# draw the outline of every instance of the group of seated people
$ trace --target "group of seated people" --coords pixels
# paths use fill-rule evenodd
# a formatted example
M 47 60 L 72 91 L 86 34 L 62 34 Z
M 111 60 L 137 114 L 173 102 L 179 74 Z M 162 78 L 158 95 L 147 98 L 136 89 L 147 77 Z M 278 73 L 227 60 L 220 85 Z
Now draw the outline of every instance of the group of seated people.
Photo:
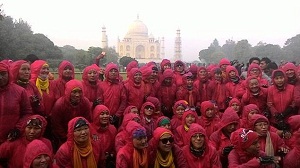
M 163 59 L 159 66 L 154 62 L 141 66 L 135 61 L 130 62 L 126 68 L 127 78 L 121 76 L 117 64 L 110 63 L 103 69 L 95 64 L 86 67 L 82 73 L 82 80 L 75 79 L 74 65 L 66 60 L 61 62 L 58 69 L 58 78 L 54 79 L 49 73 L 49 64 L 44 60 L 28 61 L 24 60 L 8 61 L 4 60 L 0 62 L 0 168 L 10 167 L 14 168 L 25 167 L 36 168 L 40 167 L 83 168 L 103 167 L 112 168 L 181 168 L 204 167 L 211 168 L 228 167 L 232 168 L 241 167 L 300 167 L 300 112 L 300 68 L 290 62 L 273 69 L 267 68 L 271 61 L 266 58 L 250 58 L 247 70 L 243 72 L 227 59 L 223 58 L 219 63 L 206 66 L 197 66 L 192 64 L 189 68 L 183 61 L 177 60 L 173 65 L 169 59 Z

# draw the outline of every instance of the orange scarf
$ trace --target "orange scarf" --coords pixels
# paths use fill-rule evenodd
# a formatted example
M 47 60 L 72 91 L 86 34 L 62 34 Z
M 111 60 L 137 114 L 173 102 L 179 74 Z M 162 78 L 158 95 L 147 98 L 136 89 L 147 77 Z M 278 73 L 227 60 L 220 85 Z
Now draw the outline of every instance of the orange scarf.
M 86 158 L 87 162 L 87 167 L 90 168 L 97 168 L 97 164 L 95 159 L 94 157 L 92 145 L 90 139 L 87 143 L 80 145 L 75 142 L 74 143 L 73 159 L 74 161 L 74 168 L 83 168 L 82 159 L 82 158 Z
M 133 168 L 148 168 L 148 159 L 147 150 L 145 149 L 142 150 L 142 153 L 141 153 L 136 149 L 134 147 L 133 158 Z

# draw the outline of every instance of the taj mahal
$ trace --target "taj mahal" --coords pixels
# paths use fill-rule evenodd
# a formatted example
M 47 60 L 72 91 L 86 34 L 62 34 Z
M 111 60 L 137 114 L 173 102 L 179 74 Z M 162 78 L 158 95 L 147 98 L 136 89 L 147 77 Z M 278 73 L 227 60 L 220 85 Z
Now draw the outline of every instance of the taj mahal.
M 140 63 L 146 63 L 151 61 L 160 62 L 165 58 L 165 52 L 164 37 L 159 38 L 155 38 L 153 35 L 148 33 L 148 28 L 139 18 L 137 15 L 137 19 L 130 25 L 128 30 L 126 34 L 122 40 L 118 39 L 116 46 L 116 51 L 120 57 L 126 56 L 131 57 L 135 59 Z M 174 48 L 174 54 L 172 60 L 181 60 L 181 43 L 180 30 L 177 28 L 176 33 Z M 108 47 L 108 38 L 106 34 L 106 28 L 104 25 L 102 28 L 102 48 Z

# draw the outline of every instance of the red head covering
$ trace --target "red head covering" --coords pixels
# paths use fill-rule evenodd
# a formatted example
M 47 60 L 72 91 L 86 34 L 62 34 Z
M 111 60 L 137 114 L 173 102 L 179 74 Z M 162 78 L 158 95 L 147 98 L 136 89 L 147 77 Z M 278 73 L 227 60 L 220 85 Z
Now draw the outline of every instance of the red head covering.
M 237 69 L 233 66 L 230 65 L 226 67 L 226 75 L 229 79 L 229 73 L 232 71 L 234 71 L 237 77 L 239 75 Z
M 286 85 L 288 81 L 287 77 L 284 71 L 280 69 L 276 69 L 278 70 L 274 70 L 272 73 L 272 77 L 271 78 L 274 85 L 275 85 L 274 81 L 275 75 L 283 73 L 282 74 L 285 80 L 284 82 L 285 84 Z
M 282 68 L 284 72 L 288 71 L 289 70 L 294 70 L 295 74 L 297 71 L 297 67 L 295 66 L 296 65 L 290 62 L 289 62 L 285 64 Z
M 132 68 L 128 73 L 127 71 L 128 80 L 133 81 L 134 81 L 134 75 L 139 72 L 142 73 L 141 70 L 140 70 L 137 68 Z
M 74 65 L 70 62 L 66 60 L 63 60 L 60 64 L 58 68 L 59 79 L 60 78 L 61 80 L 63 77 L 63 73 L 64 69 L 68 66 L 72 69 L 73 74 L 72 75 L 72 79 L 74 79 L 75 75 L 74 69 Z
M 256 110 L 259 114 L 260 112 L 260 111 L 257 105 L 255 104 L 249 104 L 245 106 L 244 106 L 242 114 L 242 118 L 246 118 L 247 119 L 249 114 L 252 110 Z
M 248 77 L 252 76 L 250 75 L 250 71 L 255 68 L 257 68 L 259 71 L 258 79 L 259 78 L 263 77 L 262 76 L 262 71 L 259 65 L 255 63 L 251 63 L 253 64 L 250 64 L 249 68 L 248 66 L 247 77 Z
M 182 106 L 186 109 L 188 106 L 188 102 L 184 100 L 179 100 L 174 104 L 173 109 L 173 114 L 176 115 L 177 115 L 176 110 L 178 106 Z
M 209 141 L 209 140 L 206 133 L 205 129 L 200 125 L 196 123 L 192 123 L 190 126 L 189 131 L 187 133 L 188 139 L 191 140 L 192 136 L 199 133 L 203 135 L 204 135 L 205 139 L 205 145 L 207 146 Z M 190 147 L 190 142 L 189 145 Z M 209 148 L 205 148 L 207 149 Z
M 116 69 L 118 73 L 117 79 L 118 81 L 120 77 L 119 74 L 119 69 L 117 65 L 111 62 L 112 63 L 107 64 L 105 70 L 105 78 L 108 79 L 110 78 L 108 78 L 109 76 L 109 71 L 113 69 Z
M 3 62 L 0 62 L 0 72 L 5 71 L 7 71 L 8 73 L 9 69 L 8 65 Z
M 27 62 L 23 60 L 19 60 L 14 62 L 10 65 L 10 81 L 16 83 L 18 79 L 19 75 L 19 71 L 21 67 L 22 64 L 27 63 Z
M 140 116 L 144 116 L 144 110 L 146 106 L 152 106 L 154 108 L 154 112 L 156 110 L 155 105 L 153 103 L 149 102 L 145 102 L 145 104 L 144 102 L 140 110 Z M 152 113 L 152 115 L 153 115 L 153 114 Z
M 172 78 L 174 75 L 173 70 L 169 69 L 166 69 L 163 73 L 162 77 L 163 75 L 163 79 L 162 80 L 166 79 L 167 78 Z
M 127 113 L 129 114 L 124 114 L 124 116 L 121 126 L 120 126 L 118 131 L 121 132 L 119 131 L 124 130 L 129 122 L 130 121 L 134 120 L 135 119 L 139 120 L 140 122 L 141 120 L 141 119 L 139 115 L 137 114 L 131 113 Z
M 208 108 L 210 108 L 214 109 L 214 104 L 210 101 L 203 101 L 201 104 L 201 109 L 200 107 L 201 115 L 201 116 L 206 118 L 206 112 Z
M 40 155 L 44 154 L 49 156 L 50 158 L 50 165 L 49 163 L 48 168 L 52 168 L 53 156 L 53 154 L 46 144 L 43 141 L 35 139 L 36 140 L 31 141 L 26 147 L 26 150 L 24 156 L 23 164 L 23 168 L 31 168 L 31 165 L 34 159 L 38 157 Z
M 239 117 L 235 111 L 232 107 L 228 107 L 224 112 L 220 121 L 219 129 L 222 129 L 230 124 L 234 123 L 239 124 Z
M 142 76 L 143 80 L 147 80 L 147 78 L 149 78 L 152 74 L 153 70 L 152 69 L 154 66 L 155 65 L 147 66 L 146 65 L 140 68 L 140 69 L 142 73 Z
M 294 115 L 290 117 L 289 117 L 287 121 L 287 122 L 289 125 L 292 131 L 293 132 L 298 130 L 299 128 L 300 130 L 300 121 L 299 123 L 300 119 L 300 115 Z
M 75 117 L 69 121 L 68 124 L 68 129 L 67 140 L 67 144 L 68 142 L 70 146 L 73 146 L 74 142 L 74 129 L 76 122 L 80 119 L 84 120 L 88 125 L 90 129 L 90 123 L 83 117 Z
M 198 68 L 198 66 L 194 64 L 191 64 L 190 69 L 189 67 L 189 72 L 191 72 L 193 74 L 197 74 Z
M 127 107 L 126 107 L 124 111 L 123 115 L 131 113 L 131 109 L 136 108 L 138 107 L 131 105 Z
M 110 110 L 104 105 L 98 105 L 94 108 L 93 113 L 93 122 L 97 128 L 97 131 L 100 127 L 99 116 L 102 112 L 107 111 L 110 115 Z
M 70 101 L 70 96 L 73 89 L 78 88 L 80 88 L 82 91 L 82 97 L 84 96 L 83 93 L 84 93 L 83 88 L 82 82 L 78 80 L 74 79 L 69 81 L 68 81 L 65 86 L 66 86 L 65 89 L 65 95 L 68 101 L 69 99 Z
M 219 62 L 219 67 L 221 67 L 223 65 L 231 65 L 230 61 L 226 58 L 222 58 Z
M 138 62 L 136 60 L 132 60 L 134 61 L 129 62 L 126 67 L 126 70 L 127 74 L 132 70 L 130 69 L 137 68 L 138 68 Z
M 160 67 L 161 65 L 161 70 L 163 70 L 163 69 L 166 64 L 170 64 L 170 68 L 171 66 L 171 61 L 167 59 L 163 59 L 161 62 Z
M 229 103 L 229 107 L 232 106 L 233 103 L 237 103 L 240 107 L 241 106 L 241 102 L 236 98 L 232 98 L 234 99 L 231 99 Z
M 232 133 L 230 138 L 231 142 L 233 145 L 235 149 L 240 150 L 244 150 L 248 148 L 252 145 L 254 141 L 258 139 L 258 134 L 255 132 L 254 131 L 243 128 L 240 128 Z
M 179 60 L 177 60 L 174 64 L 174 70 L 176 66 L 180 64 L 184 65 L 183 66 L 183 71 L 185 71 L 186 67 L 185 63 L 183 61 Z
M 39 75 L 42 68 L 44 64 L 47 64 L 47 62 L 43 60 L 38 60 L 34 61 L 31 65 L 30 70 L 31 68 L 31 77 L 30 82 L 31 80 L 34 84 L 35 83 L 37 78 Z
M 99 76 L 99 74 L 100 68 L 95 64 L 91 64 L 93 65 L 88 66 L 85 68 L 84 68 L 82 76 L 82 80 L 86 83 L 90 82 L 88 80 L 88 75 L 89 71 L 94 70 L 95 70 L 96 74 L 95 78 L 98 80 Z
M 151 146 L 156 147 L 158 146 L 159 141 L 162 135 L 163 136 L 165 134 L 169 134 L 173 137 L 174 136 L 172 132 L 169 130 L 165 128 L 161 127 L 157 127 L 153 132 L 153 137 L 150 141 L 149 144 L 150 142 Z
M 260 114 L 254 114 L 251 118 L 249 122 L 250 128 L 250 129 L 254 130 L 255 126 L 256 123 L 261 122 L 267 122 L 269 125 L 269 120 L 264 116 Z
M 185 111 L 183 114 L 182 119 L 182 124 L 183 126 L 186 125 L 186 121 L 185 120 L 187 116 L 191 114 L 191 115 L 195 117 L 195 123 L 198 123 L 198 116 L 196 112 L 192 110 L 187 110 L 189 111 Z
M 27 124 L 30 120 L 37 119 L 40 121 L 41 121 L 41 133 L 39 138 L 42 137 L 45 131 L 47 125 L 47 121 L 46 120 L 43 116 L 37 115 L 32 115 L 28 117 L 27 118 L 25 122 L 23 122 L 23 123 L 21 131 L 24 133 L 25 133 L 25 129 L 27 125 Z
M 161 109 L 161 104 L 158 98 L 151 96 L 150 96 L 146 98 L 146 102 L 151 102 L 155 107 L 156 111 L 160 111 Z
M 138 123 L 134 121 L 129 121 L 125 129 L 129 136 L 129 139 L 132 143 L 133 133 L 138 129 L 143 130 L 145 133 L 146 136 L 146 131 L 144 127 Z

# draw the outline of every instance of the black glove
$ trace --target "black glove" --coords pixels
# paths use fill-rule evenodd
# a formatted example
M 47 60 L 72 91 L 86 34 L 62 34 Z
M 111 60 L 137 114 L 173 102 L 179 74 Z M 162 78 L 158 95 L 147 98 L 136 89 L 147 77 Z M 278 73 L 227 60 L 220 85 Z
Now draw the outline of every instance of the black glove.
M 271 114 L 269 110 L 267 109 L 266 108 L 263 112 L 263 114 L 266 118 L 270 119 L 271 118 Z
M 109 154 L 111 153 L 106 152 L 105 155 L 106 160 L 105 161 L 106 166 L 104 167 L 109 168 L 115 168 L 116 166 L 116 158 L 114 154 Z
M 98 105 L 100 104 L 100 99 L 98 98 L 95 100 L 94 101 L 92 107 L 94 108 Z
M 119 119 L 119 117 L 115 115 L 111 115 L 113 116 L 110 116 L 110 123 L 114 125 L 118 125 Z
M 20 136 L 20 130 L 16 128 L 15 128 L 11 130 L 10 131 L 7 138 L 9 141 L 13 141 L 19 138 Z
M 227 156 L 231 151 L 234 147 L 232 146 L 227 146 L 223 148 L 222 154 L 225 156 Z
M 32 107 L 36 107 L 40 106 L 40 101 L 38 96 L 37 95 L 34 95 L 30 96 L 30 98 Z
M 275 163 L 274 162 L 274 157 L 272 156 L 262 156 L 264 157 L 259 157 L 260 163 L 262 165 L 267 165 Z
M 284 118 L 291 115 L 292 113 L 293 115 L 294 109 L 294 108 L 290 106 L 289 106 L 281 113 Z
M 276 120 L 276 121 L 280 121 L 284 120 L 285 116 L 284 117 L 283 113 L 277 113 L 279 114 L 275 114 L 275 116 L 274 116 Z
M 164 106 L 166 105 L 161 105 L 161 108 L 162 112 L 168 112 L 168 107 Z

